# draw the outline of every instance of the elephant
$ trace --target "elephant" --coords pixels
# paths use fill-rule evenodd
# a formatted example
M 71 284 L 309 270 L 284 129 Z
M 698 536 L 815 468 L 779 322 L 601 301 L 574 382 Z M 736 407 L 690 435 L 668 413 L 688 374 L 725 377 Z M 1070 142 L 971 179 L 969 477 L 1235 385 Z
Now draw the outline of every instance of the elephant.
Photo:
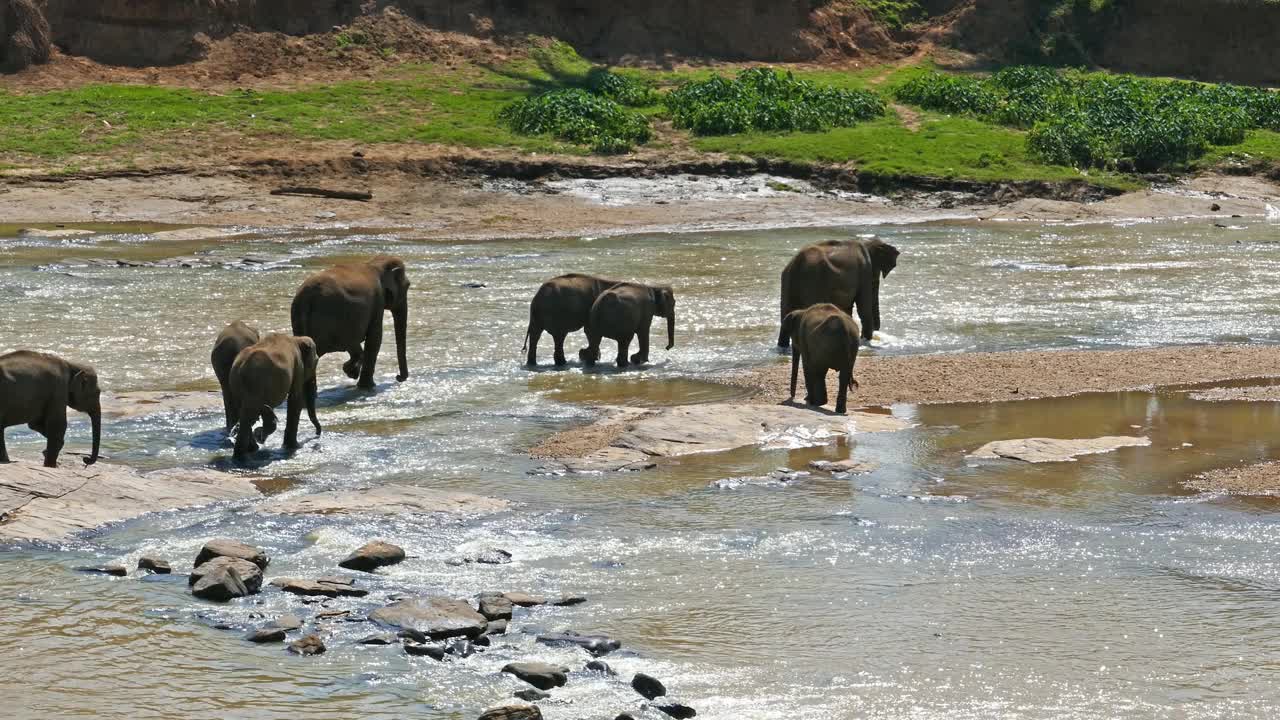
M 848 389 L 859 387 L 853 375 L 859 347 L 860 328 L 858 321 L 842 309 L 829 302 L 790 312 L 783 320 L 783 331 L 793 339 L 789 401 L 795 397 L 799 364 L 803 361 L 805 374 L 806 404 L 820 406 L 827 404 L 826 376 L 829 369 L 839 372 L 839 388 L 835 409 L 836 413 L 845 414 Z
M 379 256 L 363 263 L 342 264 L 308 277 L 296 293 L 291 306 L 291 325 L 294 336 L 313 338 L 319 356 L 334 352 L 347 351 L 349 358 L 342 367 L 347 376 L 358 380 L 357 387 L 374 389 L 374 371 L 382 340 L 384 311 L 389 311 L 393 318 L 399 370 L 396 380 L 401 383 L 409 378 L 406 344 L 409 281 L 404 262 L 397 257 Z
M 583 328 L 587 325 L 591 308 L 601 293 L 621 282 L 582 274 L 572 273 L 553 278 L 542 284 L 530 303 L 529 324 L 526 332 L 524 349 L 528 350 L 527 363 L 528 367 L 535 367 L 537 347 L 542 334 L 545 330 L 552 336 L 555 345 L 554 360 L 557 367 L 565 367 L 564 340 L 568 334 Z
M 92 465 L 98 460 L 101 434 L 100 390 L 96 371 L 89 365 L 68 361 L 51 354 L 21 350 L 0 355 L 0 463 L 9 463 L 3 432 L 5 428 L 24 423 L 47 439 L 44 455 L 44 467 L 57 468 L 57 458 L 63 446 L 67 427 L 66 407 L 89 414 L 92 424 L 92 448 L 90 456 L 83 459 L 85 465 Z
M 318 359 L 317 347 L 311 338 L 270 333 L 238 354 L 231 368 L 230 381 L 232 400 L 239 412 L 234 453 L 235 462 L 241 462 L 275 431 L 277 424 L 274 408 L 287 400 L 287 418 L 283 445 L 287 451 L 300 447 L 297 436 L 301 411 L 304 406 L 318 437 L 322 432 L 315 411 L 317 388 L 315 375 Z M 262 427 L 255 430 L 253 425 L 260 416 L 263 422 Z
M 851 315 L 856 304 L 863 340 L 869 341 L 881 327 L 879 293 L 881 278 L 885 278 L 896 267 L 899 250 L 877 238 L 827 241 L 805 247 L 788 263 L 781 275 L 781 317 L 818 303 L 831 303 Z M 790 339 L 784 327 L 779 333 L 777 344 L 782 348 L 789 347 Z
M 600 356 L 600 343 L 603 336 L 616 340 L 618 344 L 617 366 L 622 369 L 630 363 L 646 363 L 649 358 L 649 334 L 654 315 L 667 318 L 668 351 L 674 347 L 675 317 L 675 303 L 673 290 L 666 286 L 650 286 L 634 283 L 619 283 L 601 293 L 592 306 L 586 328 L 589 345 L 578 353 L 585 366 L 593 366 Z M 627 354 L 632 338 L 639 335 L 639 350 L 628 359 Z
M 230 391 L 230 375 L 232 366 L 238 354 L 245 348 L 257 343 L 261 338 L 259 330 L 237 320 L 227 325 L 217 336 L 211 355 L 211 363 L 221 388 L 224 407 L 226 431 L 231 431 L 240 416 Z

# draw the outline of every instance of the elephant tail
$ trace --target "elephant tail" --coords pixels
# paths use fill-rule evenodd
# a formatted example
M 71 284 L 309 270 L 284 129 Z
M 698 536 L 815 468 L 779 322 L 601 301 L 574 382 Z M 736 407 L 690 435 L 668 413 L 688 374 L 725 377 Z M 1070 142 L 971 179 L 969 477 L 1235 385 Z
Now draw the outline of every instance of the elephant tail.
M 524 342 L 521 351 L 523 353 L 527 351 L 530 339 L 533 333 L 535 325 L 535 313 L 533 305 L 531 303 L 529 321 L 524 338 Z

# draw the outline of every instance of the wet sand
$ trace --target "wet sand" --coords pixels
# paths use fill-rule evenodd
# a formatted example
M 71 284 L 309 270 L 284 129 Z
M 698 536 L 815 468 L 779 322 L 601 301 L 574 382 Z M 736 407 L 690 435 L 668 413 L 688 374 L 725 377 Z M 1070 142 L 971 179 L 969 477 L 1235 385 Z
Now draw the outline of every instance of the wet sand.
M 1259 464 L 1241 467 L 1217 469 L 1194 476 L 1184 481 L 1184 485 L 1193 490 L 1204 492 L 1216 492 L 1232 495 L 1255 496 L 1280 495 L 1280 462 L 1267 462 Z
M 1280 377 L 1280 346 L 1223 345 L 1172 347 L 1110 351 L 1029 351 L 886 357 L 859 357 L 855 374 L 861 386 L 849 397 L 851 406 L 879 406 L 900 403 L 930 404 L 968 402 L 993 402 L 1217 382 L 1254 378 Z M 722 378 L 724 382 L 753 389 L 760 400 L 780 402 L 787 399 L 790 379 L 790 362 L 781 362 Z M 835 373 L 828 374 L 829 393 L 834 397 Z M 803 395 L 803 378 L 796 395 Z

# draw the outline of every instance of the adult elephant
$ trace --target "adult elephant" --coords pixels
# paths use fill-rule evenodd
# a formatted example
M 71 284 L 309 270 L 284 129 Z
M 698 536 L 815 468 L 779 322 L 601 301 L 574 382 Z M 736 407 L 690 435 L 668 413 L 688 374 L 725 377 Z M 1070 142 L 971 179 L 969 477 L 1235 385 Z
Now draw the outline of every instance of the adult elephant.
M 215 374 L 219 382 L 223 398 L 226 430 L 231 431 L 239 417 L 239 413 L 230 390 L 230 375 L 232 366 L 239 353 L 244 349 L 257 343 L 261 338 L 259 330 L 237 320 L 224 327 L 217 337 L 210 358 Z
M 815 304 L 830 303 L 852 316 L 856 304 L 862 340 L 870 341 L 881 326 L 879 297 L 880 283 L 896 266 L 899 250 L 877 238 L 843 241 L 827 241 L 805 247 L 788 263 L 781 275 L 781 317 Z M 780 330 L 777 343 L 779 347 L 789 347 L 790 339 L 784 328 Z
M 845 414 L 848 389 L 858 387 L 853 375 L 859 347 L 860 325 L 846 312 L 832 304 L 822 303 L 789 313 L 783 320 L 783 331 L 794 340 L 790 384 L 790 399 L 795 399 L 798 370 L 802 361 L 804 367 L 807 405 L 824 406 L 828 401 L 826 381 L 827 370 L 836 370 L 839 376 L 839 387 L 835 409 L 837 413 Z
M 340 265 L 308 277 L 296 293 L 291 306 L 292 333 L 296 336 L 313 338 L 319 356 L 334 352 L 347 351 L 349 358 L 342 367 L 347 376 L 358 381 L 358 388 L 374 388 L 374 370 L 382 340 L 384 312 L 391 312 L 393 319 L 399 371 L 396 380 L 403 383 L 409 376 L 406 354 L 406 342 L 409 281 L 404 262 L 398 257 L 378 256 L 366 262 Z
M 530 303 L 529 323 L 526 332 L 524 349 L 527 349 L 527 366 L 536 367 L 536 352 L 541 335 L 546 330 L 554 340 L 554 359 L 556 367 L 563 367 L 567 363 L 564 352 L 564 340 L 568 334 L 584 328 L 587 324 L 592 307 L 602 293 L 621 282 L 583 274 L 572 273 L 553 278 L 542 284 Z
M 635 283 L 619 283 L 601 293 L 591 308 L 586 329 L 589 345 L 580 351 L 580 358 L 587 367 L 592 366 L 599 360 L 601 339 L 606 337 L 617 341 L 618 349 L 616 364 L 620 369 L 631 363 L 646 363 L 649 358 L 649 337 L 653 316 L 665 317 L 667 321 L 668 350 L 674 347 L 675 305 L 673 290 L 666 286 L 648 286 Z M 628 358 L 627 354 L 631 342 L 637 335 L 639 340 L 639 351 Z
M 92 425 L 92 454 L 83 460 L 86 465 L 92 465 L 99 457 L 101 426 L 100 392 L 96 371 L 90 366 L 65 360 L 55 355 L 22 350 L 0 355 L 0 463 L 10 462 L 4 440 L 4 429 L 11 426 L 25 424 L 47 439 L 43 465 L 52 468 L 57 467 L 57 458 L 63 446 L 67 427 L 66 407 L 89 414 Z
M 284 449 L 289 450 L 298 449 L 297 433 L 302 407 L 306 409 L 318 437 L 322 432 L 315 411 L 317 389 L 315 376 L 318 357 L 316 346 L 311 338 L 272 333 L 238 353 L 231 369 L 230 378 L 231 395 L 239 413 L 234 453 L 234 459 L 240 463 L 276 430 L 277 424 L 274 408 L 287 401 Z M 262 427 L 253 429 L 258 418 L 262 418 Z

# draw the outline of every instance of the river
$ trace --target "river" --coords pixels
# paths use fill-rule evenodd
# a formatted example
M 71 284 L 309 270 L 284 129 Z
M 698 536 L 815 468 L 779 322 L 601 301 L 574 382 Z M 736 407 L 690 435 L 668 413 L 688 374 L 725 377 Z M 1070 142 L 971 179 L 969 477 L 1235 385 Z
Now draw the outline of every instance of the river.
M 1273 224 L 1236 220 L 1088 226 L 962 223 L 417 243 L 360 228 L 242 230 L 234 238 L 158 239 L 146 228 L 104 228 L 92 237 L 0 239 L 0 350 L 31 347 L 94 363 L 107 390 L 217 389 L 207 357 L 214 335 L 230 319 L 287 330 L 289 299 L 303 277 L 337 260 L 382 253 L 404 257 L 412 280 L 407 383 L 394 383 L 394 348 L 388 329 L 374 394 L 356 392 L 335 355 L 321 359 L 321 417 L 326 433 L 285 458 L 276 435 L 247 472 L 279 479 L 272 490 L 295 493 L 397 482 L 497 496 L 516 502 L 515 510 L 480 520 L 263 516 L 246 512 L 249 501 L 148 516 L 56 545 L 13 545 L 0 549 L 0 687 L 5 717 L 472 718 L 522 685 L 496 671 L 511 660 L 542 659 L 581 669 L 585 653 L 535 646 L 530 628 L 606 633 L 625 645 L 608 659 L 623 680 L 577 672 L 540 707 L 549 719 L 611 718 L 642 701 L 624 682 L 637 670 L 656 676 L 704 718 L 1265 718 L 1280 701 L 1280 572 L 1272 559 L 1280 532 L 1274 503 L 1191 494 L 1176 481 L 1199 470 L 1280 456 L 1280 413 L 1272 403 L 1199 403 L 1176 391 L 1114 393 L 990 405 L 894 406 L 914 427 L 826 447 L 691 456 L 640 474 L 541 476 L 525 451 L 550 433 L 592 418 L 591 403 L 662 405 L 733 398 L 742 391 L 706 381 L 724 370 L 776 362 L 778 271 L 805 242 L 875 233 L 903 252 L 883 291 L 884 333 L 870 354 L 1280 341 L 1280 249 Z M 326 655 L 302 659 L 213 626 L 250 627 L 255 614 L 313 611 L 278 591 L 220 607 L 191 599 L 183 579 L 91 577 L 74 568 L 158 553 L 184 572 L 205 538 L 246 539 L 272 555 L 268 576 L 326 574 L 349 550 L 373 537 L 397 542 L 415 557 L 370 579 L 370 598 L 332 603 L 361 613 L 398 592 L 438 592 L 464 598 L 492 589 L 584 594 L 584 606 L 521 610 L 506 641 L 480 655 L 444 663 L 353 643 L 372 631 L 362 623 L 331 623 Z M 679 317 L 674 351 L 655 343 L 652 366 L 625 372 L 551 369 L 548 337 L 535 372 L 520 366 L 528 300 L 541 280 L 569 270 L 673 284 Z M 231 466 L 218 412 L 171 412 L 106 423 L 102 451 L 109 461 L 142 467 Z M 1087 437 L 1145 433 L 1153 444 L 1051 465 L 969 461 L 964 454 L 989 440 L 1039 435 Z M 851 453 L 880 467 L 864 475 L 770 481 L 769 471 Z M 511 551 L 509 565 L 452 567 L 443 559 L 487 546 Z M 17 427 L 8 431 L 10 454 L 34 460 L 43 441 Z M 153 261 L 197 256 L 198 268 L 130 267 L 90 260 Z M 74 415 L 67 450 L 88 448 L 88 423 Z

